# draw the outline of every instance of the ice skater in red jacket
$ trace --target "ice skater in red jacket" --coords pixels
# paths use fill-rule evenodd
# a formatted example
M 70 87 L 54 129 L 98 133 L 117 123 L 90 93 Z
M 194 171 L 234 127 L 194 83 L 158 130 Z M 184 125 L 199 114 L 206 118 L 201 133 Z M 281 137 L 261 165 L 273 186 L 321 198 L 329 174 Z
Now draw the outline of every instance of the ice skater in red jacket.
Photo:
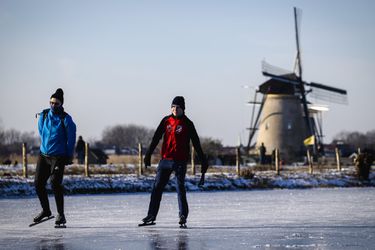
M 145 155 L 144 161 L 145 167 L 150 166 L 151 156 L 158 143 L 164 134 L 161 155 L 161 159 L 158 166 L 155 181 L 152 192 L 147 216 L 142 221 L 144 222 L 139 226 L 148 225 L 153 225 L 158 213 L 162 196 L 163 190 L 169 180 L 171 173 L 174 172 L 177 180 L 177 184 L 176 188 L 178 195 L 180 225 L 185 228 L 189 210 L 186 197 L 185 178 L 190 151 L 190 140 L 191 140 L 201 162 L 201 177 L 199 185 L 203 185 L 206 171 L 208 167 L 207 160 L 202 150 L 199 138 L 193 123 L 185 114 L 185 102 L 183 96 L 177 96 L 173 99 L 171 107 L 172 114 L 163 118 L 154 134 L 153 138 L 148 150 Z

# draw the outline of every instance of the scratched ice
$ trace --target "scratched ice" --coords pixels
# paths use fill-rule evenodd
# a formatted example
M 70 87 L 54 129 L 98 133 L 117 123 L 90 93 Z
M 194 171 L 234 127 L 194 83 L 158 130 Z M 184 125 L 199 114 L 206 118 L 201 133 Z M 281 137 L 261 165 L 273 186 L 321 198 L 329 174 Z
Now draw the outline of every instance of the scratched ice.
M 68 223 L 66 229 L 54 229 L 52 220 L 31 228 L 27 227 L 33 216 L 39 212 L 39 204 L 37 198 L 0 199 L 0 249 L 254 249 L 283 249 L 287 248 L 298 249 L 372 249 L 375 244 L 375 188 L 331 188 L 327 189 L 307 189 L 225 192 L 196 192 L 188 193 L 190 212 L 187 229 L 179 229 L 176 193 L 165 193 L 155 226 L 139 228 L 137 225 L 146 214 L 149 200 L 149 193 L 104 195 L 79 195 L 66 197 L 66 215 Z M 54 199 L 50 196 L 51 209 L 55 214 Z

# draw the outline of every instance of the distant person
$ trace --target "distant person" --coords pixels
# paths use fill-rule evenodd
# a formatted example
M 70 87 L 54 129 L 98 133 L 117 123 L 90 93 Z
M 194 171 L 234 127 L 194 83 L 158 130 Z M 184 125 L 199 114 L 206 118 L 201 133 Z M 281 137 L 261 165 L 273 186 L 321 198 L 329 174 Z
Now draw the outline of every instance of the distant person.
M 84 163 L 85 153 L 85 142 L 82 137 L 83 136 L 79 136 L 77 141 L 75 150 L 76 152 L 78 163 L 78 164 L 82 164 Z
M 262 141 L 260 148 L 259 146 L 259 150 L 260 164 L 263 165 L 264 165 L 266 161 L 266 147 L 265 147 L 263 142 Z
M 271 155 L 271 162 L 272 160 L 271 164 L 276 164 L 276 149 L 273 149 Z
M 364 175 L 365 163 L 365 154 L 363 153 L 359 153 L 355 159 L 354 161 L 356 168 L 356 174 L 358 179 L 360 180 L 364 180 L 365 174 Z
M 172 114 L 163 118 L 156 130 L 151 143 L 145 155 L 144 161 L 145 167 L 150 166 L 151 162 L 151 155 L 158 144 L 162 136 L 164 135 L 161 153 L 161 159 L 158 166 L 155 181 L 152 192 L 147 216 L 142 220 L 144 224 L 139 224 L 139 226 L 149 225 L 153 225 L 158 213 L 164 187 L 168 183 L 171 173 L 174 172 L 177 180 L 177 184 L 176 188 L 178 193 L 179 215 L 179 223 L 181 227 L 186 227 L 186 222 L 188 215 L 188 205 L 186 197 L 185 181 L 185 177 L 187 169 L 187 162 L 189 158 L 190 144 L 190 139 L 201 161 L 201 178 L 198 185 L 203 185 L 206 171 L 208 167 L 207 160 L 202 150 L 199 138 L 193 123 L 185 114 L 185 102 L 183 96 L 178 96 L 173 99 L 171 106 Z
M 355 158 L 356 172 L 357 176 L 359 179 L 360 180 L 368 180 L 371 167 L 374 160 L 374 155 L 372 151 L 367 149 L 365 149 Z
M 64 189 L 62 184 L 65 165 L 71 164 L 72 162 L 76 137 L 76 126 L 70 115 L 64 112 L 63 103 L 64 103 L 63 90 L 59 88 L 50 98 L 50 108 L 42 111 L 39 116 L 38 125 L 39 134 L 41 139 L 40 154 L 37 163 L 35 177 L 35 185 L 37 194 L 41 204 L 42 210 L 34 219 L 36 223 L 41 222 L 45 217 L 49 218 L 51 214 L 46 188 L 47 180 L 50 179 L 55 198 L 58 215 L 57 214 L 55 224 L 59 226 L 66 223 L 66 219 L 64 213 Z
M 320 156 L 324 156 L 325 154 L 324 145 L 321 143 L 320 142 L 317 146 L 317 151 L 319 155 Z

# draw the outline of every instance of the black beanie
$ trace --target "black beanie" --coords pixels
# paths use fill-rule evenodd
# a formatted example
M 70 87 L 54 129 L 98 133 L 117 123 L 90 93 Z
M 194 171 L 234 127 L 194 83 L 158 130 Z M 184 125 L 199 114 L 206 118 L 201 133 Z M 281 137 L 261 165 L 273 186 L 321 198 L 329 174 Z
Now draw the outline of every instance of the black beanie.
M 60 88 L 58 88 L 54 94 L 52 94 L 51 98 L 55 98 L 61 101 L 61 105 L 62 104 L 64 103 L 64 99 L 63 94 L 64 96 L 63 90 Z
M 173 99 L 172 104 L 172 105 L 176 105 L 180 106 L 184 111 L 185 109 L 185 101 L 183 96 L 177 96 Z

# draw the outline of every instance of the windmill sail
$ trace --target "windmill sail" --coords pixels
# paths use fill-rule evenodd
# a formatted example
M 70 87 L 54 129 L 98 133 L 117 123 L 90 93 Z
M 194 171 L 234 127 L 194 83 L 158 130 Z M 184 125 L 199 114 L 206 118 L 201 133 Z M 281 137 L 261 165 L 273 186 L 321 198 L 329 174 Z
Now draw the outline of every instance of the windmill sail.
M 318 88 L 333 92 L 335 92 L 342 95 L 346 95 L 347 93 L 347 91 L 342 89 L 337 88 L 325 85 L 318 83 L 312 82 L 308 84 L 310 86 L 316 88 Z
M 342 104 L 346 104 L 348 103 L 347 98 L 347 91 L 342 89 L 337 88 L 313 82 L 308 84 L 311 88 L 310 97 L 319 100 L 333 103 Z
M 247 149 L 249 149 L 251 145 L 252 140 L 258 128 L 259 124 L 259 119 L 262 112 L 263 107 L 265 102 L 266 96 L 264 95 L 262 99 L 260 107 L 257 115 L 254 122 L 253 121 L 253 115 L 252 117 L 250 127 L 251 125 L 250 129 L 249 140 L 248 139 Z M 254 111 L 253 109 L 253 113 L 254 115 Z M 255 96 L 256 98 L 256 95 Z
M 272 65 L 268 63 L 264 60 L 262 62 L 262 73 L 271 76 L 280 76 L 293 74 L 294 73 L 290 71 L 276 66 Z
M 270 64 L 263 60 L 262 63 L 262 72 L 264 76 L 267 76 L 285 83 L 290 84 L 298 85 L 300 83 L 299 82 L 296 75 L 292 72 L 287 70 Z
M 338 88 L 314 82 L 309 83 L 303 81 L 303 84 L 310 87 L 309 93 L 309 97 L 315 99 L 324 101 L 329 102 L 341 104 L 347 104 L 347 91 L 343 89 Z M 265 61 L 262 61 L 262 71 L 263 75 L 270 77 L 284 83 L 296 85 L 296 90 L 299 90 L 299 86 L 300 82 L 298 81 L 298 77 L 292 72 L 287 70 L 270 64 Z
M 310 121 L 310 117 L 307 105 L 306 94 L 305 88 L 304 85 L 305 85 L 302 79 L 302 69 L 301 54 L 299 37 L 300 29 L 301 12 L 303 12 L 295 7 L 294 8 L 295 32 L 296 40 L 297 55 L 298 69 L 298 75 L 297 79 L 299 83 L 298 86 L 300 91 L 301 101 L 303 107 L 308 136 L 309 135 L 314 135 L 315 133 L 314 129 Z M 314 146 L 314 154 L 315 152 L 315 144 Z
M 298 71 L 298 75 L 302 80 L 302 68 L 300 42 L 299 38 L 300 36 L 300 25 L 302 13 L 302 10 L 295 7 L 294 8 L 294 12 L 295 28 L 296 46 L 297 50 L 295 66 L 295 73 L 297 69 Z

